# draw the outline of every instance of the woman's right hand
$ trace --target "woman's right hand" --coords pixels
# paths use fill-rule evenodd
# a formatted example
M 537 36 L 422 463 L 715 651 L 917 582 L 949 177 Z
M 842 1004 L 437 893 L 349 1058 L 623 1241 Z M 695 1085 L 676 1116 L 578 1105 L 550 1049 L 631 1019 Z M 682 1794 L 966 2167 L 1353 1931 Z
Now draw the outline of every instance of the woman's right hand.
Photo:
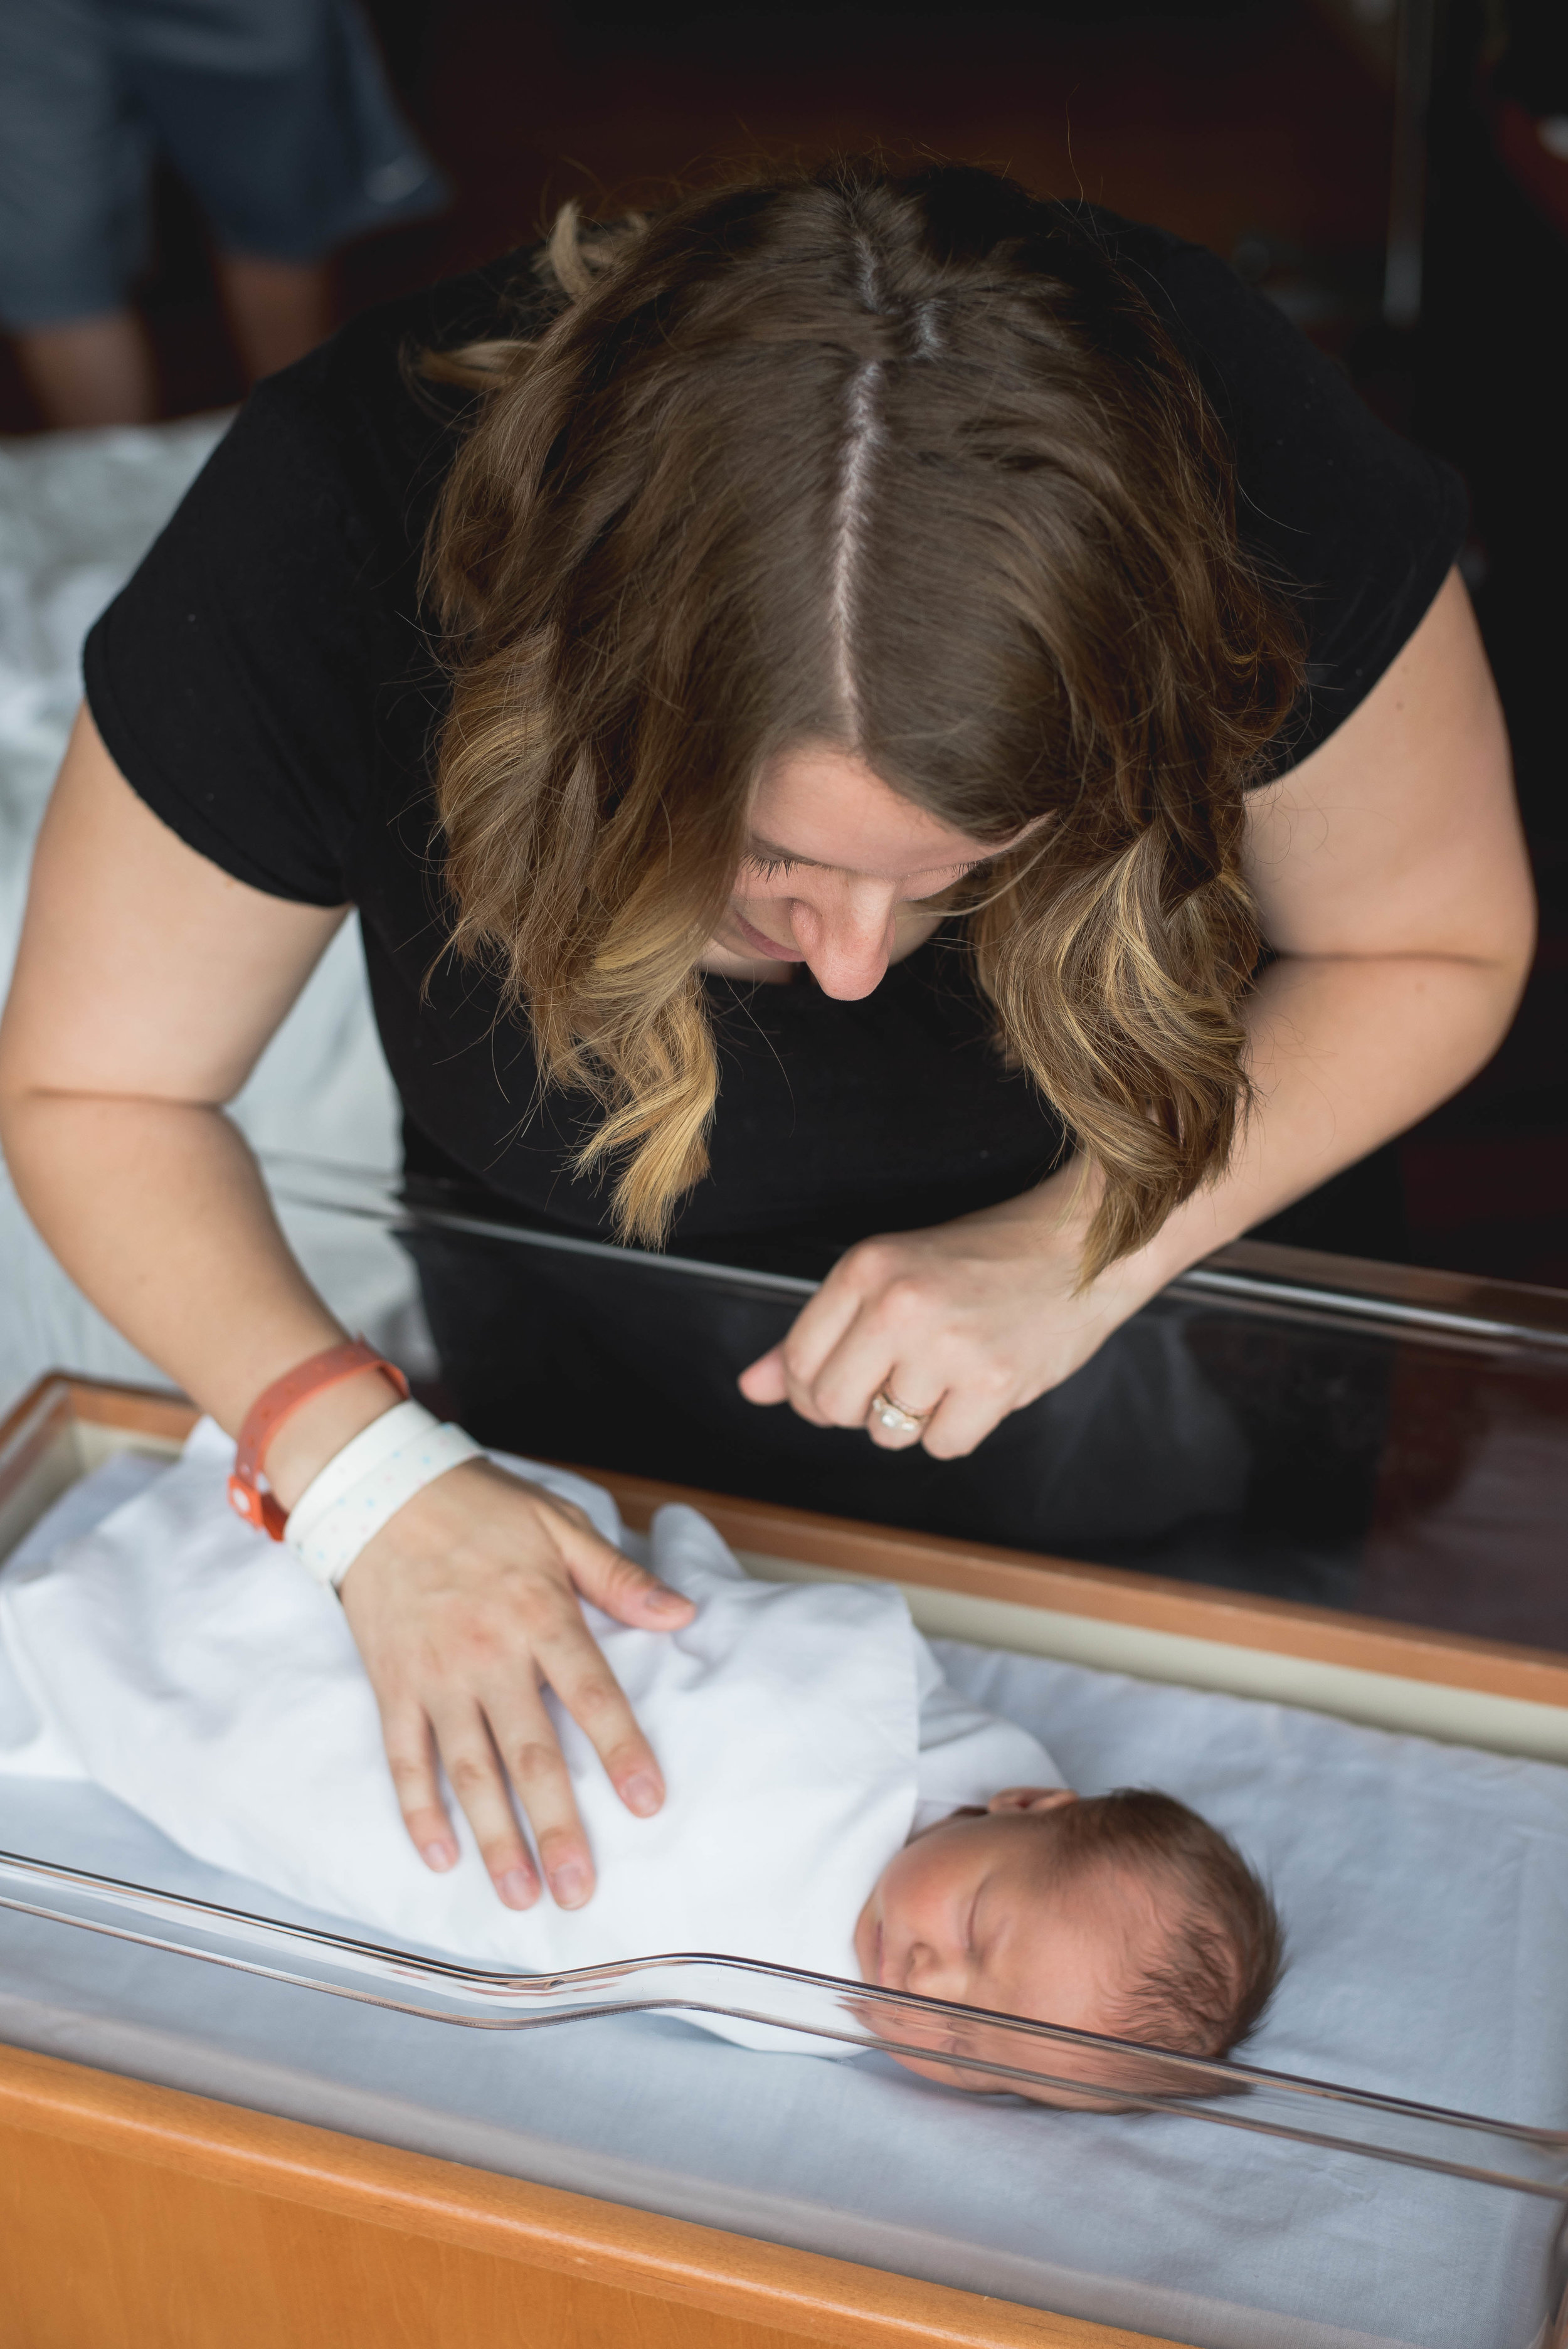
M 624 1624 L 665 1632 L 691 1619 L 693 1606 L 601 1538 L 582 1509 L 482 1460 L 472 1460 L 449 1471 L 407 1501 L 363 1549 L 346 1574 L 339 1593 L 379 1704 L 387 1757 L 407 1832 L 428 1866 L 444 1871 L 459 1857 L 437 1778 L 437 1755 L 469 1820 L 499 1896 L 509 1908 L 526 1909 L 539 1898 L 540 1879 L 517 1826 L 512 1792 L 527 1816 L 551 1892 L 561 1908 L 577 1909 L 592 1896 L 594 1868 L 542 1690 L 548 1686 L 592 1742 L 618 1795 L 636 1816 L 656 1813 L 665 1793 L 657 1763 L 580 1609 L 583 1598 Z

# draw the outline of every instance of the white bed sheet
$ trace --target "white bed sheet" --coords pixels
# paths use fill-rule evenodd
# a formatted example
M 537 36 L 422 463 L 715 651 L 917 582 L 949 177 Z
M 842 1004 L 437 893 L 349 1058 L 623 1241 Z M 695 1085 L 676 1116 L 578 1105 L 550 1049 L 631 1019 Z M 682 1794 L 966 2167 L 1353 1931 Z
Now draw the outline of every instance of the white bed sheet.
M 7 985 L 17 942 L 34 839 L 81 692 L 80 646 L 90 625 L 129 576 L 228 424 L 225 415 L 165 425 L 0 440 L 0 993 Z M 340 932 L 234 1106 L 239 1123 L 255 1145 L 390 1171 L 400 1164 L 396 1096 L 376 1036 L 356 923 Z M 156 1371 L 88 1303 L 34 1235 L 0 1163 L 0 1411 L 43 1370 L 62 1365 L 114 1378 L 157 1379 Z M 417 1369 L 428 1345 L 417 1310 L 412 1269 L 393 1247 L 343 1218 L 331 1230 L 315 1217 L 300 1231 L 309 1270 L 342 1316 Z
M 874 2056 L 842 2064 L 737 2051 L 666 2018 L 617 2018 L 502 2036 L 397 2016 L 0 1911 L 0 2036 L 68 2056 L 452 2158 L 1216 2349 L 1528 2349 L 1557 2208 L 1474 2184 L 1278 2143 L 1176 2116 L 1071 2116 L 923 2087 Z M 1568 2125 L 1568 1771 L 1372 1733 L 1325 1717 L 942 1642 L 943 1662 L 955 1682 L 1037 1732 L 1085 1789 L 1133 1782 L 1166 1785 L 1225 1826 L 1273 1876 L 1291 1935 L 1293 1963 L 1276 2008 L 1247 2054 L 1266 2065 L 1542 2126 Z M 0 1780 L 0 1842 L 14 1849 L 287 1917 L 277 1899 L 191 1860 L 96 1789 Z M 120 1460 L 70 1495 L 19 1556 L 80 1529 L 154 1471 Z

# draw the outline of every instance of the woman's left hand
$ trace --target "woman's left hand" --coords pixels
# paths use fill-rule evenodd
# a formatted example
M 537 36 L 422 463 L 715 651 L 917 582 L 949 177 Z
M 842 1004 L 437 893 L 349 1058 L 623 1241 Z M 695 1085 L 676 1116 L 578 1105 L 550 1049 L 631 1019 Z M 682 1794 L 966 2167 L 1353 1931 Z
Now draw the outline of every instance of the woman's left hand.
M 1069 1167 L 1025 1196 L 937 1227 L 867 1239 L 841 1259 L 780 1343 L 740 1374 L 741 1392 L 759 1405 L 788 1402 L 803 1418 L 820 1426 L 864 1427 L 878 1445 L 897 1450 L 920 1443 L 939 1459 L 968 1454 L 1003 1418 L 1068 1378 L 1169 1276 L 1141 1256 L 1115 1264 L 1080 1293 L 1076 1293 L 1089 1201 L 1078 1198 L 1078 1169 Z M 881 1394 L 923 1423 L 914 1428 L 887 1428 L 872 1409 Z

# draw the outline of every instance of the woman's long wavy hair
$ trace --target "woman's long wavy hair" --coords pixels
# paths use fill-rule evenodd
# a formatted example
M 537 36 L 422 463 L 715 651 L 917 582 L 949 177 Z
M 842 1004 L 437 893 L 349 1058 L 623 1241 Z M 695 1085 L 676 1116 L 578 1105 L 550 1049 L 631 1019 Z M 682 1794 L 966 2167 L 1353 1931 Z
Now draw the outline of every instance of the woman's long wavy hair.
M 757 779 L 781 753 L 823 744 L 854 754 L 912 803 L 982 843 L 1049 820 L 991 864 L 959 908 L 1004 1049 L 1058 1109 L 1101 1181 L 1083 1278 L 1150 1238 L 1174 1206 L 1226 1170 L 1249 1102 L 1241 1010 L 1260 944 L 1240 861 L 1244 792 L 1303 676 L 1298 626 L 1237 544 L 1230 452 L 1201 390 L 1153 308 L 1081 209 L 1039 201 L 983 170 L 843 164 L 718 189 L 595 238 L 563 212 L 548 246 L 554 314 L 536 333 L 426 362 L 482 394 L 433 519 L 427 573 L 452 679 L 437 780 L 457 949 L 493 962 L 508 1009 L 531 1019 L 544 1081 L 590 1090 L 603 1112 L 577 1164 L 615 1166 L 614 1217 L 623 1237 L 658 1242 L 682 1194 L 704 1174 L 718 1073 L 697 965 L 736 885 Z

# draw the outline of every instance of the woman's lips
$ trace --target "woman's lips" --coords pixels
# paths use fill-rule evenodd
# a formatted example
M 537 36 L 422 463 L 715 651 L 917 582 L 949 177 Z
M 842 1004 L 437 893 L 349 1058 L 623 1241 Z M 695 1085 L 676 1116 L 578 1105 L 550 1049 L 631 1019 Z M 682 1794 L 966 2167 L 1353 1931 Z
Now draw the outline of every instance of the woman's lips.
M 748 922 L 732 904 L 729 916 L 748 945 L 759 954 L 769 958 L 791 963 L 805 962 L 806 957 L 802 952 L 791 947 L 784 947 L 765 936 Z

